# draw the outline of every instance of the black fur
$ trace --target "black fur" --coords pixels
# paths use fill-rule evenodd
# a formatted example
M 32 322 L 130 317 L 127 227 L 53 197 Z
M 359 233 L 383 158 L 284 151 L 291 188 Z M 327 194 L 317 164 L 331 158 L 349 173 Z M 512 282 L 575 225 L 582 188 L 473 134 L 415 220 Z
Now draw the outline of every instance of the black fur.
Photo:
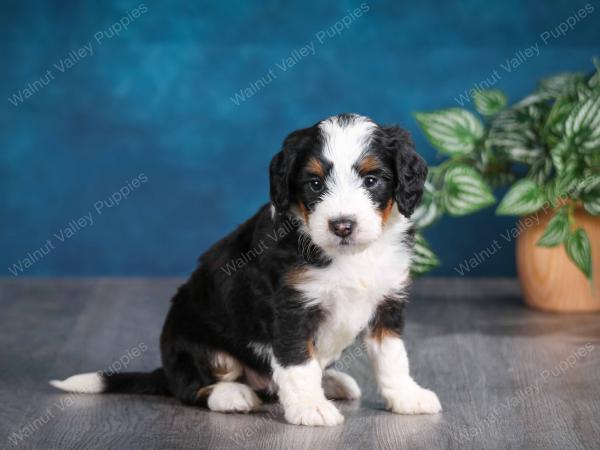
M 402 335 L 404 328 L 404 314 L 403 314 L 405 303 L 404 299 L 400 296 L 386 298 L 378 307 L 374 315 L 369 324 L 370 332 L 376 334 L 384 329 L 400 336 Z
M 320 158 L 321 139 L 319 128 L 315 126 L 291 133 L 285 140 L 281 150 L 270 163 L 270 198 L 276 214 L 272 218 L 271 205 L 264 205 L 255 215 L 213 246 L 201 257 L 198 268 L 174 296 L 160 339 L 162 368 L 150 374 L 121 374 L 105 376 L 109 392 L 124 392 L 173 395 L 186 404 L 206 406 L 206 396 L 201 394 L 202 390 L 218 380 L 210 365 L 216 352 L 225 352 L 252 370 L 267 377 L 271 375 L 271 367 L 247 347 L 249 342 L 270 345 L 279 363 L 284 366 L 302 363 L 310 357 L 314 336 L 325 314 L 318 306 L 308 308 L 301 305 L 300 293 L 293 288 L 289 280 L 290 275 L 309 266 L 326 266 L 330 261 L 319 248 L 306 254 L 298 247 L 300 221 L 290 214 L 290 206 L 301 202 L 308 208 L 319 200 L 319 195 L 306 190 L 307 180 L 314 175 L 306 172 L 306 162 L 312 157 Z M 379 127 L 375 133 L 372 151 L 382 162 L 381 175 L 383 182 L 370 194 L 382 207 L 393 198 L 404 216 L 410 216 L 420 199 L 427 168 L 424 162 L 416 153 L 408 134 L 398 127 Z M 402 302 L 392 299 L 383 302 L 371 322 L 372 327 L 384 326 L 400 333 L 402 326 Z M 345 114 L 342 120 L 351 121 L 354 116 Z M 327 163 L 322 160 L 324 171 L 328 170 Z
M 169 395 L 170 391 L 167 387 L 167 382 L 163 368 L 159 368 L 149 373 L 136 372 L 120 373 L 110 373 L 102 374 L 107 386 L 105 392 L 110 393 L 132 393 L 146 395 Z
M 321 146 L 322 142 L 317 123 L 311 127 L 295 131 L 288 135 L 283 143 L 281 151 L 274 156 L 270 165 L 270 193 L 271 201 L 279 217 L 284 216 L 289 210 L 291 203 L 297 200 L 298 196 L 299 180 L 294 175 L 310 157 L 317 154 L 317 149 Z
M 428 171 L 427 164 L 423 159 L 415 150 L 414 145 L 409 133 L 405 130 L 397 126 L 383 126 L 376 134 L 375 142 L 382 148 L 387 149 L 388 153 L 394 155 L 396 171 L 396 184 L 394 196 L 400 211 L 405 217 L 410 217 L 421 200 L 424 186 Z

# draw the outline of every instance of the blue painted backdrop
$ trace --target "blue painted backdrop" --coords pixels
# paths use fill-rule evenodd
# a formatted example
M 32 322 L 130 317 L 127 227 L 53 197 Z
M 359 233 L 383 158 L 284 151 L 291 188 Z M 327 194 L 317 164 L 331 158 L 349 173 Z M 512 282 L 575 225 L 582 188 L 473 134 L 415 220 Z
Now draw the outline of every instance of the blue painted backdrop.
M 291 130 L 309 125 L 336 112 L 351 111 L 363 113 L 382 123 L 399 123 L 412 130 L 419 149 L 432 164 L 439 159 L 416 128 L 411 112 L 453 106 L 462 92 L 489 78 L 514 100 L 529 92 L 539 78 L 558 71 L 591 69 L 591 56 L 600 54 L 600 3 L 502 0 L 482 2 L 394 1 L 365 2 L 360 10 L 361 1 L 304 1 L 283 5 L 276 1 L 192 2 L 124 1 L 112 0 L 100 2 L 4 1 L 0 21 L 2 63 L 0 117 L 0 235 L 2 275 L 180 275 L 191 271 L 200 252 L 255 211 L 267 198 L 267 165 L 283 138 Z M 489 210 L 468 218 L 442 221 L 426 234 L 445 265 L 434 274 L 455 275 L 454 266 L 489 245 L 513 224 L 512 219 L 499 219 Z M 504 241 L 497 255 L 474 270 L 472 275 L 514 275 L 513 246 Z M 506 70 L 507 59 L 536 46 L 517 68 Z

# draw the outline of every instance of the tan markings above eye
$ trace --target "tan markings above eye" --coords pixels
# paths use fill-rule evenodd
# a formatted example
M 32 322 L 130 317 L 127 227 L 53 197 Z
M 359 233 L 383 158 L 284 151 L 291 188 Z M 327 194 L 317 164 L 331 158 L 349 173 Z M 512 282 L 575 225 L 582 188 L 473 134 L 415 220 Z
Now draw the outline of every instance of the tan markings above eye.
M 377 170 L 381 168 L 379 160 L 375 156 L 371 155 L 367 155 L 362 158 L 358 165 L 359 173 L 363 174 L 372 172 Z
M 325 174 L 325 172 L 322 164 L 317 158 L 313 157 L 311 157 L 308 162 L 306 166 L 307 170 L 313 174 L 322 178 L 324 178 Z

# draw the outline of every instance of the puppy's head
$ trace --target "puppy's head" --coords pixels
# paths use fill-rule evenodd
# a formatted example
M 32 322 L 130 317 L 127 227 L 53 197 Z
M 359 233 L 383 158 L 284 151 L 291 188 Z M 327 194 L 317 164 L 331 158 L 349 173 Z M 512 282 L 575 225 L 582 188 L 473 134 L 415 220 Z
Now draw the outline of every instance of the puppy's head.
M 276 215 L 282 217 L 290 213 L 295 215 L 302 221 L 302 230 L 309 235 L 313 242 L 331 255 L 360 251 L 379 238 L 390 221 L 397 220 L 399 213 L 409 218 L 420 200 L 427 172 L 426 162 L 415 152 L 409 133 L 396 126 L 379 126 L 366 117 L 350 114 L 343 114 L 328 118 L 311 127 L 293 132 L 284 141 L 282 150 L 273 158 L 270 168 L 270 189 L 272 206 Z

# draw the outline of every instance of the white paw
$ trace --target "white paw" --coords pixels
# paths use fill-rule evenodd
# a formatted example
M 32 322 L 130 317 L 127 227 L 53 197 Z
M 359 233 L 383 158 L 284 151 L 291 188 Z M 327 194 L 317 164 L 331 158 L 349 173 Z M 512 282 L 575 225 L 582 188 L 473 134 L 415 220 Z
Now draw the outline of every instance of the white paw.
M 325 395 L 328 399 L 345 400 L 352 400 L 360 398 L 361 394 L 361 390 L 355 380 L 350 376 L 344 373 L 334 370 L 327 370 L 323 375 L 323 380 L 322 382 Z
M 214 387 L 208 398 L 207 404 L 209 409 L 213 411 L 224 412 L 248 412 L 257 408 L 261 405 L 261 401 L 252 389 L 245 384 L 232 382 L 219 382 Z
M 440 402 L 436 394 L 429 390 L 415 386 L 386 397 L 386 405 L 392 412 L 400 414 L 434 414 L 440 412 L 442 409 Z
M 314 403 L 306 404 L 288 405 L 285 409 L 285 418 L 289 423 L 298 425 L 319 426 L 333 426 L 341 424 L 345 418 L 330 401 L 325 400 L 321 400 Z

